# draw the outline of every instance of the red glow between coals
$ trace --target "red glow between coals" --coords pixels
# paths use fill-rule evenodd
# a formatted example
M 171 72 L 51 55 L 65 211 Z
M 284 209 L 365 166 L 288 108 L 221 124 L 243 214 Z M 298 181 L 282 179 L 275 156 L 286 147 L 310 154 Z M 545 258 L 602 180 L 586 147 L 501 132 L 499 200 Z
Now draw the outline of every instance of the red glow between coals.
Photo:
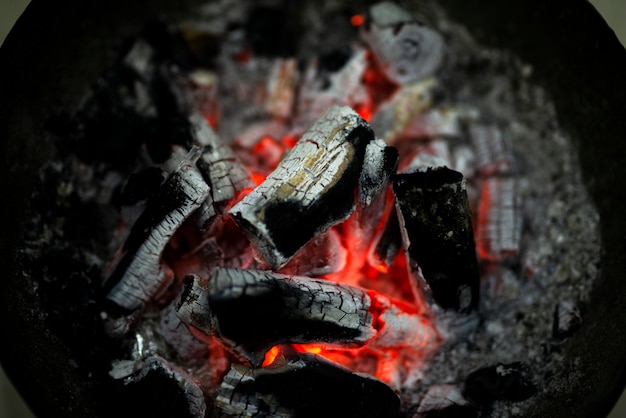
M 360 14 L 356 14 L 351 17 L 350 21 L 353 26 L 357 27 L 361 26 L 365 23 L 365 19 L 364 15 Z

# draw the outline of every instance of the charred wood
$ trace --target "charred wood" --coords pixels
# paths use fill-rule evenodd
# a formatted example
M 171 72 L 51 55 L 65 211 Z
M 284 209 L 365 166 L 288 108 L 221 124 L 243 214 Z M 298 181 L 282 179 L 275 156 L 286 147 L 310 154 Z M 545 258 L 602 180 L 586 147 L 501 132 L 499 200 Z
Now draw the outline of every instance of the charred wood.
M 469 204 L 466 191 L 465 180 L 461 173 L 445 168 L 440 168 L 397 175 L 393 186 L 404 245 L 412 275 L 418 287 L 444 309 L 451 309 L 462 312 L 467 312 L 477 308 L 479 293 L 479 274 Z
M 227 144 L 223 143 L 210 126 L 204 117 L 194 114 L 190 118 L 194 142 L 203 149 L 202 155 L 197 164 L 200 171 L 211 188 L 212 199 L 215 204 L 230 200 L 236 197 L 241 190 L 254 186 L 250 174 Z
M 476 242 L 479 258 L 490 261 L 515 260 L 519 253 L 520 247 L 522 228 L 521 203 L 521 196 L 519 192 L 519 181 L 513 178 L 490 178 L 483 181 L 480 197 L 480 204 L 476 229 Z
M 415 21 L 409 13 L 397 5 L 391 2 L 380 2 L 370 8 L 370 25 L 365 25 L 362 36 L 369 45 L 374 53 L 380 66 L 390 80 L 402 85 L 419 81 L 433 74 L 441 65 L 445 56 L 445 44 L 441 34 Z
M 319 417 L 326 416 L 349 417 L 395 417 L 399 410 L 399 398 L 392 388 L 377 379 L 361 374 L 357 374 L 316 356 L 304 355 L 288 359 L 284 364 L 263 368 L 250 368 L 234 364 L 218 389 L 216 405 L 226 415 L 240 417 L 269 416 L 277 417 Z
M 170 238 L 187 218 L 196 210 L 208 195 L 209 188 L 195 168 L 192 158 L 167 178 L 156 195 L 151 198 L 142 214 L 133 226 L 129 235 L 111 269 L 104 284 L 105 299 L 116 307 L 117 313 L 127 314 L 140 308 L 167 287 L 173 276 L 172 271 L 161 260 L 162 253 Z
M 190 282 L 184 291 L 178 314 L 188 324 L 216 335 L 231 349 L 257 366 L 262 363 L 266 352 L 273 346 L 286 343 L 320 343 L 334 346 L 357 347 L 366 345 L 372 349 L 405 348 L 421 351 L 430 351 L 438 338 L 438 334 L 429 324 L 427 319 L 411 307 L 377 293 L 324 280 L 301 277 L 292 277 L 266 271 L 218 268 L 207 284 L 204 280 L 197 278 Z
M 355 191 L 357 187 L 367 145 L 374 139 L 369 125 L 350 108 L 334 106 L 306 132 L 295 146 L 266 180 L 232 208 L 229 212 L 255 246 L 262 257 L 274 270 L 284 266 L 294 254 L 316 235 L 325 232 L 333 225 L 346 219 L 355 208 Z

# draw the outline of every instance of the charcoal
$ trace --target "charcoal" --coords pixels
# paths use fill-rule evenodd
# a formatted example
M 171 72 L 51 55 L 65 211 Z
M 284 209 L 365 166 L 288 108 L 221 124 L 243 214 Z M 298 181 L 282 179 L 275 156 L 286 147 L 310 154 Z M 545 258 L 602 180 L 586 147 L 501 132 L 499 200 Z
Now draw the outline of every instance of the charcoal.
M 307 131 L 274 171 L 267 177 L 265 181 L 232 208 L 229 212 L 251 241 L 262 258 L 274 269 L 284 266 L 294 254 L 316 235 L 325 232 L 333 225 L 346 219 L 355 208 L 355 194 L 367 145 L 373 138 L 373 134 L 367 123 L 350 108 L 334 106 Z
M 489 261 L 514 261 L 519 254 L 522 229 L 521 202 L 521 196 L 519 190 L 519 180 L 512 178 L 489 178 L 484 181 L 481 188 L 480 203 L 476 232 L 476 242 L 479 258 Z
M 553 334 L 553 338 L 558 341 L 563 340 L 571 336 L 575 331 L 579 329 L 582 324 L 582 318 L 579 307 L 572 301 L 560 301 L 555 307 L 554 311 Z
M 181 320 L 177 315 L 176 309 L 178 301 L 174 300 L 162 311 L 159 323 L 159 331 L 169 346 L 173 348 L 179 358 L 189 361 L 192 360 L 198 360 L 202 361 L 208 354 L 208 347 L 206 342 L 197 338 Z
M 373 349 L 404 348 L 420 351 L 430 351 L 439 337 L 437 333 L 429 324 L 428 320 L 411 307 L 377 293 L 346 285 L 338 284 L 324 280 L 301 277 L 293 277 L 265 271 L 246 269 L 218 268 L 208 282 L 197 277 L 189 280 L 181 298 L 178 314 L 182 320 L 206 333 L 218 336 L 225 345 L 257 366 L 263 362 L 266 352 L 273 346 L 284 343 L 319 343 L 348 347 L 359 347 L 365 345 Z
M 439 87 L 435 79 L 430 78 L 399 88 L 388 100 L 381 104 L 371 122 L 372 126 L 376 133 L 382 137 L 388 145 L 402 145 L 403 140 L 410 140 L 424 137 L 429 138 L 434 132 L 426 128 L 424 118 L 425 114 L 432 109 L 436 92 Z M 413 127 L 417 124 L 418 128 Z M 403 141 L 407 144 L 411 143 Z
M 322 116 L 333 105 L 348 105 L 355 109 L 363 109 L 370 112 L 373 105 L 367 87 L 363 82 L 368 66 L 367 51 L 363 49 L 355 49 L 347 62 L 338 71 L 331 73 L 320 68 L 317 61 L 313 61 L 304 72 L 298 96 L 298 113 L 296 123 L 302 126 L 309 126 Z
M 117 307 L 117 311 L 126 314 L 140 308 L 167 286 L 172 277 L 171 271 L 162 263 L 161 254 L 169 239 L 185 220 L 198 208 L 209 192 L 209 188 L 195 168 L 192 155 L 191 160 L 185 164 L 167 178 L 156 195 L 148 202 L 144 211 L 133 226 L 129 235 L 113 264 L 104 284 L 104 291 L 107 300 Z
M 142 368 L 125 383 L 124 389 L 114 403 L 118 407 L 117 411 L 111 406 L 112 415 L 147 417 L 173 417 L 204 418 L 207 411 L 206 401 L 202 390 L 194 379 L 184 371 L 158 356 L 153 356 L 146 359 Z
M 420 402 L 414 418 L 471 418 L 477 416 L 477 412 L 473 406 L 463 397 L 459 389 L 452 385 L 434 385 L 429 387 L 427 392 Z
M 366 150 L 363 167 L 359 181 L 359 190 L 358 197 L 359 205 L 363 207 L 369 206 L 375 198 L 381 195 L 388 185 L 397 168 L 399 159 L 398 149 L 391 147 L 386 147 L 384 141 L 377 139 L 367 145 Z
M 465 180 L 461 173 L 445 168 L 440 168 L 397 175 L 393 186 L 404 245 L 412 275 L 416 282 L 414 287 L 419 288 L 439 306 L 461 312 L 468 312 L 477 308 L 479 293 L 479 274 L 469 204 L 466 191 Z
M 501 363 L 476 370 L 470 373 L 465 380 L 465 384 L 464 395 L 479 404 L 487 405 L 497 400 L 505 400 L 515 402 L 519 402 L 527 399 L 534 395 L 536 389 L 530 377 L 530 368 L 525 364 L 521 362 L 515 362 L 507 364 Z
M 363 29 L 362 36 L 371 48 L 386 76 L 391 80 L 399 84 L 410 84 L 432 75 L 441 65 L 445 56 L 445 44 L 441 35 L 434 30 L 414 21 L 408 13 L 392 2 L 381 2 L 371 7 L 370 12 L 371 22 Z
M 391 265 L 402 247 L 402 237 L 398 217 L 396 211 L 391 211 L 383 229 L 375 238 L 368 254 L 368 261 L 371 266 L 378 269 L 388 269 Z
M 278 272 L 282 274 L 316 277 L 339 272 L 346 266 L 347 250 L 342 244 L 341 236 L 335 230 L 331 229 L 327 233 L 318 235 L 308 243 L 283 267 Z
M 264 104 L 265 111 L 271 116 L 276 118 L 285 119 L 291 116 L 293 110 L 296 93 L 296 83 L 298 80 L 298 73 L 297 60 L 293 59 L 280 59 L 275 61 L 271 68 L 266 85 L 266 90 L 267 98 Z
M 209 280 L 196 275 L 189 275 L 184 280 L 183 287 L 180 295 L 180 299 L 177 308 L 177 316 L 184 322 L 198 329 L 208 335 L 211 335 L 211 320 L 209 302 Z
M 368 311 L 370 300 L 367 294 L 361 290 L 319 279 L 296 278 L 259 270 L 218 268 L 209 281 L 209 307 L 212 318 L 212 331 L 234 350 L 248 359 L 255 365 L 261 364 L 268 349 L 275 345 L 286 342 L 297 343 L 320 342 L 358 346 L 362 345 L 376 333 L 372 323 L 373 319 Z
M 198 168 L 211 187 L 212 201 L 217 204 L 228 201 L 236 197 L 240 190 L 254 186 L 250 174 L 227 144 L 223 143 L 204 118 L 198 114 L 194 114 L 189 118 L 192 128 L 192 134 L 196 145 L 201 146 L 203 150 L 202 155 L 198 163 Z
M 217 392 L 216 405 L 225 414 L 231 416 L 313 417 L 395 417 L 399 411 L 399 398 L 393 389 L 377 379 L 361 374 L 352 373 L 349 370 L 313 355 L 302 355 L 287 359 L 285 363 L 263 368 L 251 368 L 235 364 L 226 375 Z
M 489 125 L 471 124 L 469 128 L 469 133 L 476 157 L 476 164 L 478 173 L 484 176 L 498 175 L 502 175 L 510 173 L 512 166 L 512 156 L 508 139 L 503 133 L 500 128 L 495 125 Z

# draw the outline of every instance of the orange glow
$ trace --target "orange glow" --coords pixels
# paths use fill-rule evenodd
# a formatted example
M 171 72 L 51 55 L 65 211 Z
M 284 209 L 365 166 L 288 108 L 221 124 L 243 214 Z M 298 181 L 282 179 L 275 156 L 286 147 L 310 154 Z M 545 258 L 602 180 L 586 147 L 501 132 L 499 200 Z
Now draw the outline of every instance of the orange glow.
M 364 24 L 365 23 L 365 19 L 364 15 L 360 14 L 356 14 L 358 15 L 353 15 L 350 20 L 352 25 L 356 27 L 358 27 Z
M 263 175 L 256 173 L 252 173 L 251 176 L 252 180 L 257 186 L 261 184 L 265 179 L 266 177 Z
M 372 110 L 371 106 L 365 105 L 367 104 L 363 104 L 361 105 L 357 105 L 354 110 L 366 121 L 370 122 L 373 113 Z
M 299 138 L 297 138 L 293 136 L 287 135 L 282 138 L 282 142 L 285 146 L 285 147 L 289 149 L 293 148 L 298 141 Z
M 266 352 L 264 360 L 262 364 L 263 367 L 266 367 L 272 364 L 273 364 L 277 357 L 280 353 L 280 348 L 277 346 L 275 346 Z

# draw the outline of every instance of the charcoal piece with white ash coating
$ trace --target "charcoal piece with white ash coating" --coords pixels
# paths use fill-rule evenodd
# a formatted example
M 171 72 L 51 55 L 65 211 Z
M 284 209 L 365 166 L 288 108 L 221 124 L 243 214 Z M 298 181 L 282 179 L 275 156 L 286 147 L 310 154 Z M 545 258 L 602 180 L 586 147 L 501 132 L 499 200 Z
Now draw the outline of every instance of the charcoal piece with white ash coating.
M 399 398 L 393 389 L 375 378 L 356 373 L 314 355 L 301 355 L 288 358 L 284 363 L 262 368 L 251 368 L 235 364 L 226 375 L 217 391 L 216 406 L 228 416 L 250 417 L 254 416 L 291 417 L 321 417 L 325 416 L 340 417 L 378 417 L 385 418 L 397 416 L 400 403 Z
M 204 181 L 193 163 L 197 150 L 193 150 L 189 161 L 183 164 L 165 180 L 159 191 L 148 202 L 145 209 L 131 229 L 130 233 L 106 277 L 103 289 L 107 303 L 107 312 L 115 316 L 128 315 L 138 310 L 167 287 L 172 277 L 172 272 L 161 260 L 162 253 L 170 238 L 182 224 L 200 205 L 208 197 L 209 187 Z
M 318 343 L 349 348 L 367 346 L 373 349 L 403 348 L 426 352 L 433 348 L 439 336 L 429 324 L 429 320 L 408 306 L 378 293 L 321 279 L 288 276 L 261 270 L 225 268 L 219 267 L 208 281 L 199 277 L 187 278 L 178 309 L 178 316 L 188 324 L 220 338 L 225 345 L 257 366 L 261 365 L 268 350 L 273 346 L 285 343 Z
M 221 338 L 224 343 L 256 365 L 263 363 L 266 351 L 275 345 L 287 342 L 297 343 L 320 342 L 358 346 L 362 345 L 375 334 L 372 324 L 373 319 L 368 310 L 370 303 L 367 294 L 357 289 L 319 279 L 294 278 L 266 271 L 223 268 L 218 268 L 210 279 L 208 285 L 208 305 L 211 317 L 211 331 Z M 201 282 L 192 284 L 192 290 L 188 294 L 202 296 Z M 183 303 L 179 309 L 192 309 Z M 195 326 L 194 321 L 189 324 Z
M 211 188 L 212 201 L 216 204 L 228 201 L 236 197 L 241 190 L 253 187 L 254 183 L 251 179 L 251 174 L 239 160 L 230 147 L 221 140 L 203 116 L 195 114 L 189 117 L 192 136 L 196 145 L 202 148 L 202 154 L 197 164 L 200 171 Z
M 469 203 L 466 191 L 466 181 L 461 173 L 444 167 L 411 173 L 400 174 L 395 178 L 393 188 L 403 241 L 413 279 L 426 295 L 442 308 L 455 310 L 461 312 L 468 312 L 477 308 L 479 296 L 479 275 Z
M 385 1 L 376 4 L 369 9 L 370 25 L 365 25 L 361 35 L 371 48 L 381 68 L 389 79 L 401 85 L 408 84 L 421 80 L 433 74 L 441 65 L 445 56 L 445 44 L 442 36 L 436 31 L 416 21 L 413 16 L 396 4 Z
M 316 235 L 326 231 L 335 224 L 344 220 L 355 210 L 355 194 L 363 164 L 366 147 L 374 138 L 371 128 L 358 114 L 348 107 L 333 106 L 309 129 L 265 181 L 228 211 L 249 238 L 265 261 L 274 269 L 278 269 L 287 263 L 294 254 Z

